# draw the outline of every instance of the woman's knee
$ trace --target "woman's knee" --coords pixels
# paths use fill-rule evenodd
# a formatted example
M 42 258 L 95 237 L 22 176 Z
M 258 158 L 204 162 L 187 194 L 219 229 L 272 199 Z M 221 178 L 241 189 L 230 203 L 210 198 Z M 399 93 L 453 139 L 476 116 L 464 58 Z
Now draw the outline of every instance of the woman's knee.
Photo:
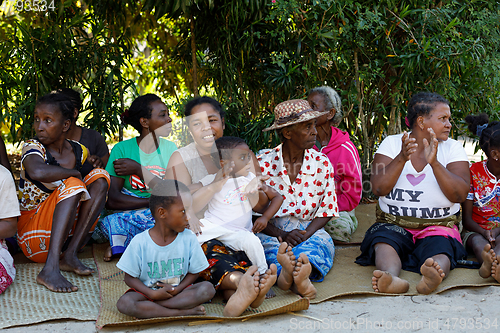
M 86 186 L 92 198 L 96 195 L 101 196 L 105 196 L 108 190 L 108 185 L 107 181 L 103 178 L 99 178 L 90 184 Z

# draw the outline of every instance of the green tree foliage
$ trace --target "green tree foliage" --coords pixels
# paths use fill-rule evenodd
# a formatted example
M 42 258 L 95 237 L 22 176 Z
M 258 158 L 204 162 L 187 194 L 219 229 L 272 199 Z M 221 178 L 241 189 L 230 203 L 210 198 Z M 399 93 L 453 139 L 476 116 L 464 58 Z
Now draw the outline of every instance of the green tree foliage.
M 425 90 L 438 92 L 450 99 L 457 129 L 461 129 L 461 120 L 466 114 L 483 111 L 496 115 L 500 108 L 498 103 L 499 79 L 499 3 L 488 1 L 452 1 L 442 2 L 425 0 L 399 1 L 390 0 L 357 2 L 352 0 L 222 1 L 161 1 L 147 0 L 147 7 L 175 18 L 182 14 L 194 17 L 194 33 L 196 37 L 197 61 L 202 85 L 213 87 L 218 98 L 225 103 L 230 111 L 229 121 L 232 134 L 246 136 L 254 148 L 271 145 L 270 137 L 264 137 L 259 130 L 269 124 L 269 114 L 277 103 L 288 98 L 303 98 L 311 87 L 328 83 L 341 93 L 346 119 L 343 125 L 358 142 L 364 166 L 369 166 L 375 147 L 383 135 L 397 133 L 403 129 L 406 103 L 414 92 Z M 191 61 L 190 44 L 191 33 L 188 22 L 184 21 L 175 56 L 187 65 Z M 175 16 L 167 11 L 175 7 Z
M 228 109 L 226 134 L 245 137 L 253 150 L 277 144 L 273 133 L 260 131 L 272 123 L 272 111 L 275 105 L 286 99 L 306 97 L 308 90 L 325 83 L 336 89 L 342 96 L 345 120 L 340 126 L 348 131 L 357 144 L 365 167 L 369 166 L 373 153 L 383 136 L 403 131 L 406 104 L 413 93 L 424 90 L 437 92 L 450 99 L 455 126 L 454 135 L 462 134 L 464 115 L 481 111 L 497 117 L 500 108 L 498 96 L 500 89 L 500 57 L 498 43 L 500 39 L 500 6 L 498 1 L 371 0 L 362 2 L 351 0 L 150 0 L 136 1 L 88 0 L 86 11 L 67 5 L 74 12 L 53 13 L 50 22 L 25 16 L 16 23 L 1 23 L 4 36 L 13 33 L 20 42 L 2 41 L 9 46 L 1 51 L 2 67 L 10 70 L 0 74 L 3 110 L 25 110 L 27 116 L 36 92 L 41 93 L 45 86 L 41 77 L 47 82 L 47 90 L 62 86 L 61 78 L 80 84 L 103 95 L 105 90 L 101 84 L 111 77 L 115 91 L 108 107 L 110 114 L 108 131 L 115 130 L 126 77 L 135 82 L 140 92 L 156 92 L 165 97 L 176 97 L 172 107 L 181 114 L 183 101 L 201 91 L 215 95 Z M 49 76 L 46 64 L 62 63 L 71 58 Z M 101 68 L 106 75 L 100 82 L 92 72 Z M 85 55 L 98 54 L 102 59 L 100 63 Z M 29 50 L 35 45 L 44 55 Z M 18 24 L 25 24 L 26 37 Z M 25 73 L 30 73 L 29 78 L 22 81 Z
M 117 114 L 121 113 L 123 108 L 123 94 L 131 85 L 130 81 L 123 77 L 122 70 L 127 64 L 130 52 L 122 36 L 110 36 L 106 21 L 97 21 L 84 9 L 71 2 L 56 2 L 53 10 L 39 11 L 15 11 L 13 15 L 3 17 L 0 35 L 1 64 L 0 79 L 0 121 L 9 123 L 14 142 L 34 136 L 32 128 L 34 107 L 37 98 L 51 91 L 66 87 L 77 87 L 83 92 L 83 96 L 87 102 L 82 110 L 87 112 L 84 124 L 101 132 L 110 134 L 116 132 L 119 124 Z

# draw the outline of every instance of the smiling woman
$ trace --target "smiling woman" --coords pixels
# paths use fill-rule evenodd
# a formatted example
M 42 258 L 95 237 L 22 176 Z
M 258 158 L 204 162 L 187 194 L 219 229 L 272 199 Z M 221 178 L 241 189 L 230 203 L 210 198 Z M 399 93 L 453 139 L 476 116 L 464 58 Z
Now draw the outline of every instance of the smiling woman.
M 106 169 L 111 176 L 111 185 L 106 208 L 119 211 L 104 218 L 99 225 L 98 231 L 109 239 L 110 247 L 106 252 L 104 260 L 109 261 L 112 257 L 121 255 L 135 235 L 152 227 L 154 223 L 149 206 L 150 189 L 164 176 L 167 165 L 172 154 L 177 148 L 174 143 L 165 139 L 170 133 L 172 127 L 168 109 L 158 96 L 151 94 L 146 94 L 135 99 L 130 108 L 121 116 L 124 122 L 133 126 L 140 133 L 138 137 L 120 142 L 112 149 Z
M 90 275 L 94 271 L 81 263 L 76 254 L 85 243 L 95 227 L 99 215 L 104 206 L 110 181 L 108 172 L 98 168 L 93 170 L 82 180 L 81 168 L 88 154 L 86 147 L 77 142 L 66 139 L 66 134 L 71 124 L 74 107 L 70 100 L 62 94 L 50 94 L 42 97 L 37 101 L 34 114 L 34 126 L 37 137 L 24 143 L 21 164 L 21 177 L 19 185 L 21 193 L 21 216 L 18 223 L 18 242 L 24 254 L 30 259 L 37 262 L 45 262 L 45 266 L 37 277 L 37 282 L 56 292 L 72 292 L 78 289 L 61 275 L 60 270 L 70 271 L 80 275 Z M 61 257 L 63 246 L 70 237 L 68 244 Z

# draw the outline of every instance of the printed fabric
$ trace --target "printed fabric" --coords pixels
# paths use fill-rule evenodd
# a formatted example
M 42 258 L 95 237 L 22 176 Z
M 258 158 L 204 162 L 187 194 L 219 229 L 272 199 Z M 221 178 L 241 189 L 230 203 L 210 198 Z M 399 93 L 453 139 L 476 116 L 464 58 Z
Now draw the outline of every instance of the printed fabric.
M 471 178 L 470 190 L 466 199 L 473 201 L 472 219 L 484 229 L 489 230 L 500 227 L 500 187 L 498 184 L 500 180 L 495 177 L 487 168 L 487 160 L 474 163 L 470 168 L 470 180 Z
M 27 156 L 34 155 L 38 155 L 44 160 L 46 164 L 53 164 L 50 160 L 49 155 L 42 143 L 41 143 L 35 139 L 31 139 L 26 141 L 22 148 L 21 169 L 19 187 L 21 194 L 20 204 L 21 210 L 29 211 L 35 209 L 57 188 L 61 185 L 64 180 L 60 180 L 48 183 L 40 182 L 32 180 L 30 176 L 26 171 L 24 165 L 24 161 Z M 77 144 L 81 147 L 81 152 L 79 155 L 73 148 L 73 151 L 77 160 L 77 165 L 82 165 L 85 161 L 89 151 L 81 144 L 75 141 L 68 140 L 72 145 Z

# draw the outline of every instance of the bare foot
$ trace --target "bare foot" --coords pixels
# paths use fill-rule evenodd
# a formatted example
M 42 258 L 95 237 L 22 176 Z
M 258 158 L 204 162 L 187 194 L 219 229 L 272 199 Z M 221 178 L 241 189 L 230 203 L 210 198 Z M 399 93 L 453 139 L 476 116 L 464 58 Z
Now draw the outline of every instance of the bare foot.
M 293 255 L 292 247 L 285 242 L 280 244 L 277 255 L 277 260 L 282 267 L 282 269 L 278 278 L 277 283 L 278 287 L 284 290 L 289 290 L 293 283 L 293 274 L 295 267 L 296 263 L 296 259 L 294 253 Z
M 54 270 L 47 272 L 48 271 L 44 268 L 38 275 L 36 279 L 36 283 L 43 285 L 52 291 L 57 292 L 75 292 L 79 288 L 73 285 L 61 275 L 60 271 L 54 271 Z
M 206 315 L 206 311 L 204 306 L 201 305 L 190 309 L 180 309 L 178 310 L 182 313 L 179 315 L 183 316 L 190 315 Z
M 236 291 L 229 299 L 223 311 L 224 316 L 229 317 L 235 317 L 241 315 L 256 298 L 259 294 L 259 275 L 257 266 L 251 266 L 247 271 L 241 278 L 238 286 Z
M 251 307 L 256 308 L 260 306 L 264 301 L 266 297 L 268 292 L 275 283 L 277 279 L 277 267 L 275 264 L 271 264 L 270 267 L 260 279 L 259 286 L 260 291 L 257 297 L 250 305 Z
M 63 258 L 60 261 L 60 270 L 64 271 L 73 272 L 79 275 L 85 276 L 90 275 L 95 272 L 94 271 L 94 270 L 84 265 L 76 256 L 77 255 L 72 256 L 65 254 Z
M 103 261 L 108 262 L 112 260 L 112 250 L 111 246 L 108 246 L 104 253 Z
M 500 268 L 499 259 L 497 256 L 496 259 L 492 264 L 491 271 L 491 275 L 496 281 L 500 283 Z
M 379 270 L 373 271 L 372 284 L 373 289 L 377 292 L 386 293 L 404 293 L 408 291 L 409 287 L 409 282 L 405 280 L 398 277 L 393 276 L 391 273 Z
M 479 269 L 479 275 L 484 278 L 487 278 L 491 276 L 492 270 L 492 264 L 495 260 L 496 259 L 496 255 L 494 251 L 491 247 L 491 244 L 487 243 L 484 247 L 481 253 L 481 257 L 483 261 L 482 265 Z
M 265 299 L 268 299 L 273 298 L 277 296 L 275 292 L 271 289 L 266 293 Z
M 421 272 L 423 276 L 419 282 L 416 287 L 417 291 L 422 294 L 429 294 L 437 288 L 442 281 L 445 276 L 445 274 L 438 263 L 431 258 L 428 258 L 421 267 Z
M 312 271 L 312 267 L 306 254 L 301 252 L 298 259 L 294 270 L 293 277 L 295 286 L 297 293 L 305 298 L 312 299 L 316 298 L 316 289 L 313 285 L 309 278 Z

